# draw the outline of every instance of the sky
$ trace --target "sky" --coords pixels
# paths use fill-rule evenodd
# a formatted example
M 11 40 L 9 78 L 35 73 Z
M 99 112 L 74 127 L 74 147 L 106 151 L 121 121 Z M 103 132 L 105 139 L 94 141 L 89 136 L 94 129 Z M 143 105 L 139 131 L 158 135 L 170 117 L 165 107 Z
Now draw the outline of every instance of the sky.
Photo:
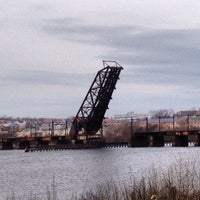
M 105 116 L 112 116 L 129 112 L 145 114 L 152 110 L 169 109 L 176 111 L 200 108 L 200 83 L 199 79 L 200 71 L 200 11 L 200 0 L 194 0 L 107 0 L 67 0 L 0 0 L 0 116 L 5 115 L 19 117 L 46 117 L 65 118 L 76 114 L 98 70 L 103 68 L 102 60 L 116 60 L 124 69 L 121 74 L 107 111 Z

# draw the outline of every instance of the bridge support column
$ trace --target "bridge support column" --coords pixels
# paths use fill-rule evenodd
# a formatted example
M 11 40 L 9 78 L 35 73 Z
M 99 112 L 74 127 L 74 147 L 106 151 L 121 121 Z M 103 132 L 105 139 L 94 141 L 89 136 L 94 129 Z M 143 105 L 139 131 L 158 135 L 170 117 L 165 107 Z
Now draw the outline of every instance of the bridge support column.
M 188 144 L 189 142 L 191 146 L 191 144 L 194 146 L 200 146 L 200 136 L 198 135 L 188 135 Z
M 198 133 L 193 135 L 188 135 L 188 142 L 193 143 L 194 146 L 200 146 L 200 136 Z
M 152 146 L 155 147 L 163 147 L 164 145 L 164 136 L 162 135 L 154 135 L 152 139 L 153 141 L 152 142 Z
M 51 147 L 57 146 L 57 141 L 53 140 L 49 141 L 49 142 L 48 146 Z
M 38 147 L 38 141 L 30 141 L 30 143 L 29 147 L 34 148 Z
M 128 147 L 133 147 L 133 139 L 129 139 L 128 142 Z
M 170 135 L 172 136 L 164 136 L 164 142 L 167 144 L 172 144 L 169 146 L 176 147 L 184 147 L 188 146 L 188 135 L 172 135 L 174 136 Z
M 138 135 L 134 135 L 136 136 L 133 136 L 132 141 L 132 147 L 148 147 L 149 145 L 149 136 L 141 135 L 142 136 Z
M 5 141 L 7 142 L 3 142 L 2 145 L 2 150 L 9 150 L 13 149 L 13 143 L 10 141 Z
M 200 146 L 200 135 L 197 135 L 197 139 L 196 146 Z
M 20 149 L 20 142 L 18 140 L 16 143 L 16 149 Z
M 173 138 L 175 139 L 175 144 L 174 142 L 175 146 L 176 147 L 184 147 L 188 146 L 188 135 L 177 135 Z
M 18 142 L 17 145 L 17 149 L 26 149 L 24 148 L 28 147 L 27 142 Z

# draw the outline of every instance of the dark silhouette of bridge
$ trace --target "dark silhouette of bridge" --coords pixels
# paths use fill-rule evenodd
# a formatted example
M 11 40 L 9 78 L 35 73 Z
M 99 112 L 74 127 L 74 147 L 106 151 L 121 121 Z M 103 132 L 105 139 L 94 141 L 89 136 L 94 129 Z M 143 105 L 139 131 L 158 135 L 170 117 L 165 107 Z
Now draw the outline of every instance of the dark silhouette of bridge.
M 172 117 L 160 117 L 152 119 L 148 119 L 147 117 L 142 121 L 143 127 L 138 130 L 133 131 L 133 118 L 131 121 L 131 133 L 130 146 L 133 147 L 157 147 L 170 146 L 177 147 L 196 146 L 200 146 L 200 123 L 199 116 L 192 116 L 188 115 L 184 116 L 177 116 L 173 115 Z

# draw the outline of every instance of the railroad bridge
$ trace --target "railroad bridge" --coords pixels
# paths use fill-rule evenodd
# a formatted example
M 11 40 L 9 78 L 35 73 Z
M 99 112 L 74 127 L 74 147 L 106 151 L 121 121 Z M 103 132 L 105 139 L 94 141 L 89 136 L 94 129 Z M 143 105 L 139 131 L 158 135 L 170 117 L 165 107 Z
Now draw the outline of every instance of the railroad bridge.
M 0 149 L 26 149 L 24 148 L 42 150 L 48 149 L 52 150 L 57 149 L 68 149 L 91 148 L 122 146 L 137 147 L 153 147 L 172 146 L 176 147 L 195 146 L 200 146 L 200 128 L 190 128 L 189 123 L 189 116 L 187 116 L 187 127 L 183 128 L 176 128 L 174 117 L 172 122 L 172 129 L 160 129 L 161 118 L 158 119 L 158 130 L 150 130 L 148 118 L 146 118 L 146 127 L 145 131 L 133 131 L 133 120 L 131 119 L 130 139 L 126 142 L 122 142 L 106 144 L 102 132 L 102 123 L 114 90 L 121 71 L 123 68 L 115 61 L 103 61 L 103 69 L 99 70 L 96 75 L 75 117 L 73 121 L 69 135 L 61 136 L 54 136 L 54 135 L 43 137 L 14 137 L 0 138 Z
M 0 149 L 9 149 L 15 146 L 20 149 L 25 147 L 29 149 L 32 148 L 42 148 L 46 147 L 53 148 L 89 148 L 102 147 L 106 146 L 101 130 L 103 120 L 114 90 L 115 90 L 117 81 L 118 81 L 120 73 L 123 67 L 119 65 L 116 61 L 103 61 L 103 69 L 99 70 L 96 75 L 81 105 L 74 119 L 68 136 L 64 137 L 63 136 L 57 137 L 53 136 L 47 137 L 40 137 L 18 138 L 0 138 Z
M 132 117 L 131 119 L 131 135 L 130 144 L 128 144 L 132 147 L 149 147 L 147 146 L 155 147 L 170 146 L 175 147 L 198 146 L 200 146 L 200 120 L 199 116 L 192 115 L 178 116 L 173 115 L 172 117 L 160 117 L 152 119 L 149 120 L 148 117 L 143 118 L 143 120 L 140 119 L 142 122 L 143 127 L 142 131 L 137 130 L 133 131 L 134 126 L 133 119 Z
M 200 129 L 187 130 L 181 129 L 183 130 L 167 130 L 148 132 L 150 131 L 141 132 L 137 132 L 133 135 L 132 135 L 130 143 L 130 147 L 161 147 L 168 146 L 177 147 L 196 146 L 200 146 Z
M 120 147 L 124 146 L 133 147 L 162 147 L 166 146 L 173 147 L 199 146 L 200 146 L 200 129 L 181 130 L 172 130 L 152 131 L 136 132 L 131 136 L 129 141 L 125 142 L 107 143 L 103 143 L 99 142 L 99 137 L 95 141 L 93 138 L 92 142 L 82 143 L 80 142 L 72 143 L 71 137 L 69 135 L 65 136 L 57 136 L 35 137 L 20 137 L 0 138 L 0 149 L 6 150 L 9 149 L 23 149 L 27 148 L 41 150 L 73 149 L 86 148 L 114 147 Z

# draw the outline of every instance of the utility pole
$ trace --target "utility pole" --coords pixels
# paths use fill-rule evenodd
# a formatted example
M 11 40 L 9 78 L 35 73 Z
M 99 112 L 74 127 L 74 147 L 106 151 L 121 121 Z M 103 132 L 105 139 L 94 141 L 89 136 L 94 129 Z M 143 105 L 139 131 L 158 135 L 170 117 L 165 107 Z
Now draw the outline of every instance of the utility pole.
M 158 129 L 159 127 L 159 133 L 160 131 L 160 127 L 161 117 L 159 115 L 159 125 Z
M 189 118 L 189 113 L 187 116 L 187 131 L 189 131 L 189 127 L 190 123 Z
M 54 122 L 52 118 L 52 120 L 51 133 L 51 137 L 54 136 Z
M 133 118 L 131 116 L 131 138 L 133 135 Z
M 149 129 L 148 124 L 148 117 L 146 117 L 146 131 L 147 133 Z
M 65 137 L 68 133 L 68 123 L 66 119 L 65 122 Z

